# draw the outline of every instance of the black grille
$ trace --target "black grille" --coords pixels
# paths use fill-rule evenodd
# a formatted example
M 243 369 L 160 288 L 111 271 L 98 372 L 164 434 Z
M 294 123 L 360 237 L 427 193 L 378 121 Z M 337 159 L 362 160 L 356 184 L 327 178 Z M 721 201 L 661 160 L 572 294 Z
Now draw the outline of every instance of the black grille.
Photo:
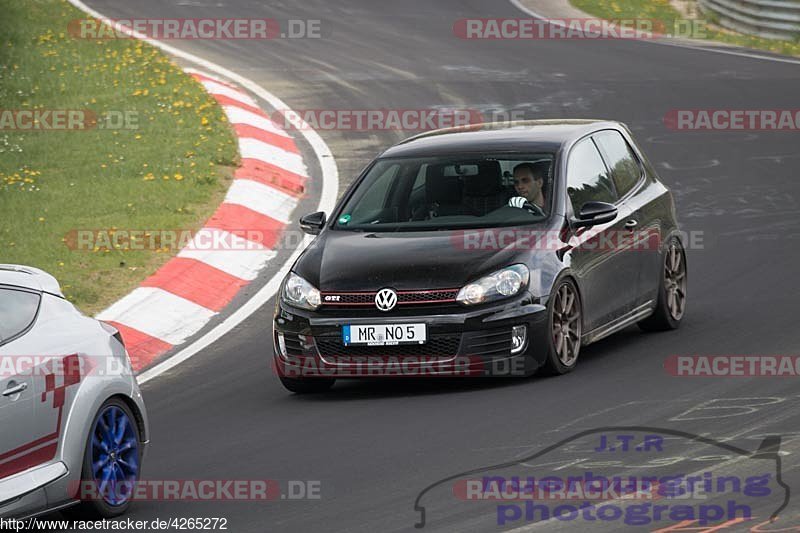
M 423 302 L 427 301 L 440 302 L 444 301 L 455 300 L 458 290 L 444 290 L 440 291 L 418 291 L 405 293 L 401 292 L 398 293 L 398 304 Z
M 461 338 L 461 334 L 453 334 L 445 335 L 432 335 L 424 345 L 412 344 L 389 346 L 369 346 L 355 345 L 345 346 L 339 337 L 316 337 L 317 348 L 323 358 L 333 358 L 345 356 L 383 357 L 394 356 L 401 357 L 405 356 L 450 358 L 457 355 Z
M 333 294 L 334 296 L 338 296 L 338 300 L 330 302 L 325 299 L 328 294 L 323 294 L 323 301 L 324 305 L 374 305 L 375 293 L 347 293 L 345 294 Z
M 512 342 L 512 334 L 510 329 L 495 329 L 497 330 L 475 331 L 468 332 L 464 334 L 464 344 L 462 350 L 462 354 L 468 356 L 492 356 L 507 355 L 510 353 Z
M 440 290 L 397 291 L 398 300 L 397 305 L 421 304 L 438 304 L 454 302 L 460 289 L 444 289 Z M 353 292 L 345 293 L 327 292 L 322 294 L 322 299 L 323 305 L 331 307 L 340 306 L 374 306 L 376 292 Z M 330 297 L 338 298 L 333 301 L 329 300 Z
M 287 355 L 292 356 L 302 356 L 305 352 L 302 342 L 297 334 L 287 333 L 283 335 L 286 348 Z

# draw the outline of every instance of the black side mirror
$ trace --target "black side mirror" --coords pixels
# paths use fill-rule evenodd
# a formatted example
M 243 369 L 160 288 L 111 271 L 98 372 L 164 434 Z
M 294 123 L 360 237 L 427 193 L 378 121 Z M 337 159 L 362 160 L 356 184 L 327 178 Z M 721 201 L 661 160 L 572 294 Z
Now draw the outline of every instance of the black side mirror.
M 609 203 L 597 201 L 590 201 L 583 204 L 578 215 L 578 219 L 572 224 L 576 227 L 592 226 L 614 220 L 618 212 L 617 207 Z
M 300 218 L 300 225 L 302 230 L 306 233 L 312 235 L 318 235 L 324 227 L 326 220 L 326 213 L 321 211 L 305 215 Z

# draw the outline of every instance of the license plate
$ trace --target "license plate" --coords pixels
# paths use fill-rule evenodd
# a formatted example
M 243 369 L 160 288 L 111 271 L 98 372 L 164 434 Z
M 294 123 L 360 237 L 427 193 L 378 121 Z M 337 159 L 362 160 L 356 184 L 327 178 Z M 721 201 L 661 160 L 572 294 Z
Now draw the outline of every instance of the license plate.
M 426 324 L 395 324 L 373 325 L 344 325 L 342 331 L 344 345 L 359 344 L 374 346 L 396 345 L 403 344 L 424 344 L 426 340 Z

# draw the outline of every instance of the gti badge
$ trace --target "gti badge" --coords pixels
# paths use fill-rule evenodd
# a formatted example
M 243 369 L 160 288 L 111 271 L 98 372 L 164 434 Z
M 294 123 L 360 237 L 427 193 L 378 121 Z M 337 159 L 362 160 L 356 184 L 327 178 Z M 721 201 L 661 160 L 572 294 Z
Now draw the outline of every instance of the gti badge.
M 379 290 L 375 297 L 375 303 L 378 310 L 385 311 L 389 311 L 394 308 L 397 303 L 397 294 L 391 289 L 386 288 Z

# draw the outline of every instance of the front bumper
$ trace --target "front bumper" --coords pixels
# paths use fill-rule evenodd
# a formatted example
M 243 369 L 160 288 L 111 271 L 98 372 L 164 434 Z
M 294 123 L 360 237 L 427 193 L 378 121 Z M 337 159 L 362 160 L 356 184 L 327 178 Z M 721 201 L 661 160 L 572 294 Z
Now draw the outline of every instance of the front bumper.
M 362 311 L 342 310 L 307 311 L 289 306 L 278 299 L 273 324 L 274 370 L 280 376 L 290 378 L 422 377 L 445 376 L 529 376 L 544 362 L 547 325 L 546 306 L 536 303 L 528 292 L 514 299 L 472 308 L 451 306 L 446 308 L 419 307 L 398 313 L 381 313 L 371 310 Z M 426 323 L 429 339 L 422 345 L 378 346 L 345 346 L 342 342 L 342 326 L 364 324 L 401 324 L 406 323 Z M 527 326 L 526 342 L 518 353 L 511 353 L 511 333 L 513 326 Z

